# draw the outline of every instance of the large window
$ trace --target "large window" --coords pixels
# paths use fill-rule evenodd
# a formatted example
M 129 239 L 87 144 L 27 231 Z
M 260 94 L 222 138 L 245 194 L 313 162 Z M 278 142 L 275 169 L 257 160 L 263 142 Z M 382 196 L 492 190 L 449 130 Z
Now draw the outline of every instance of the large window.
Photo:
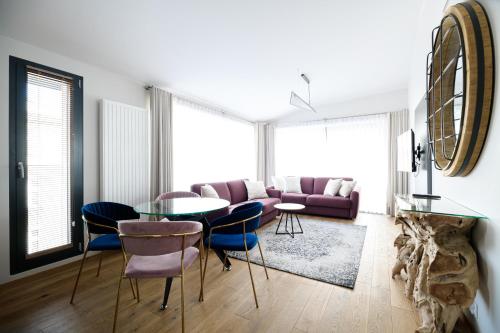
M 254 179 L 256 175 L 256 160 L 254 128 L 251 123 L 230 118 L 217 111 L 208 109 L 199 105 L 175 97 L 173 104 L 173 166 L 174 190 L 189 190 L 191 184 L 202 182 L 212 182 L 243 178 Z
M 386 207 L 387 180 L 388 174 L 388 139 L 387 135 L 388 127 L 386 114 L 329 120 L 324 122 L 307 124 L 299 126 L 277 127 L 276 132 L 276 174 L 282 176 L 292 175 L 303 176 L 338 176 L 353 177 L 361 188 L 360 210 L 368 212 L 385 213 Z
M 15 273 L 56 261 L 80 253 L 82 237 L 80 210 L 82 203 L 83 160 L 82 141 L 82 89 L 83 79 L 78 76 L 12 57 L 10 61 L 10 103 L 11 107 L 10 120 L 10 137 L 11 155 L 10 159 L 11 217 L 11 271 Z

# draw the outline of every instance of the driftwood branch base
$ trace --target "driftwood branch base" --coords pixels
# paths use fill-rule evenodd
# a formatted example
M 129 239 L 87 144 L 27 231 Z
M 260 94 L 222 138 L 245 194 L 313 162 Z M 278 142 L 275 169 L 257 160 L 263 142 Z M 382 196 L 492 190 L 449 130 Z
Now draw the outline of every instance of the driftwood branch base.
M 478 273 L 476 255 L 469 242 L 471 229 L 478 219 L 434 214 L 400 211 L 396 219 L 396 224 L 402 224 L 402 233 L 395 239 L 394 244 L 398 250 L 396 262 L 392 270 L 392 277 L 399 275 L 406 281 L 405 293 L 408 298 L 412 299 L 420 315 L 421 325 L 416 332 L 421 333 L 451 333 L 461 313 L 473 303 L 478 287 Z

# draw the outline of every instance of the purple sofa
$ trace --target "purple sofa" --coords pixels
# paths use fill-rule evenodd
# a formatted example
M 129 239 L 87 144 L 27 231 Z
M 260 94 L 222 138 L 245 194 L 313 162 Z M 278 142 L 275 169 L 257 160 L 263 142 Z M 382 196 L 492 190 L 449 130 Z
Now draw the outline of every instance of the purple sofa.
M 283 203 L 295 203 L 302 204 L 307 207 L 299 213 L 315 215 L 353 219 L 357 216 L 359 204 L 359 188 L 355 188 L 351 193 L 349 197 L 345 198 L 341 196 L 329 196 L 323 195 L 326 185 L 329 179 L 341 178 L 348 181 L 352 181 L 352 178 L 344 177 L 301 177 L 301 189 L 303 193 L 284 193 L 278 191 L 281 195 L 280 197 Z M 277 191 L 272 186 L 267 189 Z
M 261 225 L 263 225 L 274 219 L 278 215 L 279 211 L 273 207 L 274 205 L 280 203 L 281 192 L 270 188 L 266 189 L 269 198 L 257 199 L 251 200 L 249 201 L 246 187 L 243 180 L 233 180 L 228 182 L 206 183 L 193 184 L 191 187 L 191 191 L 201 195 L 201 186 L 208 184 L 212 186 L 216 191 L 221 199 L 225 199 L 230 202 L 230 206 L 226 209 L 210 214 L 207 217 L 210 222 L 215 218 L 229 214 L 233 209 L 240 205 L 250 202 L 258 201 L 264 205 L 261 220 Z

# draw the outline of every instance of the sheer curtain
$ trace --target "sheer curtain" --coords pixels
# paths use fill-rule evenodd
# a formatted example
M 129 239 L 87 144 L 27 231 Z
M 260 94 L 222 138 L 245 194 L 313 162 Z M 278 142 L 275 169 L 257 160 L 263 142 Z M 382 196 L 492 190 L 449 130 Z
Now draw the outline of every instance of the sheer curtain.
M 152 87 L 150 91 L 150 184 L 150 200 L 155 200 L 158 195 L 172 190 L 172 112 L 172 94 L 156 87 Z
M 365 212 L 386 213 L 387 183 L 388 153 L 387 137 L 388 129 L 388 118 L 386 114 L 335 119 L 296 126 L 276 128 L 276 174 L 284 176 L 288 175 L 309 176 L 340 176 L 353 177 L 361 188 L 360 203 L 360 210 Z
M 271 185 L 271 180 L 274 175 L 275 171 L 275 167 L 274 140 L 274 127 L 272 124 L 262 123 L 255 123 L 255 134 L 257 150 L 256 152 L 257 154 L 257 180 L 261 180 L 267 185 Z
M 256 179 L 256 164 L 255 160 L 256 154 L 254 128 L 252 123 L 227 116 L 219 111 L 176 97 L 173 101 L 173 169 L 174 175 L 173 190 L 189 190 L 191 184 L 202 182 L 214 182 L 245 178 Z
M 397 137 L 409 129 L 409 113 L 407 109 L 397 112 L 393 112 L 389 114 L 390 122 L 389 120 L 388 143 L 389 144 L 388 177 L 387 206 L 386 213 L 391 216 L 395 216 L 395 203 L 394 194 L 409 194 L 409 173 L 403 172 L 397 170 Z

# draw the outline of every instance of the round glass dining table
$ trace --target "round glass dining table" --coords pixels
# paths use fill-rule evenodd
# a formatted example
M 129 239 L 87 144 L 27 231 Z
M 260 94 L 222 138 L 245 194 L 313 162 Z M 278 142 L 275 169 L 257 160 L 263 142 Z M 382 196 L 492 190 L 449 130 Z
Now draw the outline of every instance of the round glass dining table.
M 190 197 L 186 198 L 178 198 L 142 203 L 134 207 L 135 211 L 140 214 L 165 217 L 178 217 L 190 215 L 202 215 L 228 207 L 231 203 L 225 199 L 211 198 Z

